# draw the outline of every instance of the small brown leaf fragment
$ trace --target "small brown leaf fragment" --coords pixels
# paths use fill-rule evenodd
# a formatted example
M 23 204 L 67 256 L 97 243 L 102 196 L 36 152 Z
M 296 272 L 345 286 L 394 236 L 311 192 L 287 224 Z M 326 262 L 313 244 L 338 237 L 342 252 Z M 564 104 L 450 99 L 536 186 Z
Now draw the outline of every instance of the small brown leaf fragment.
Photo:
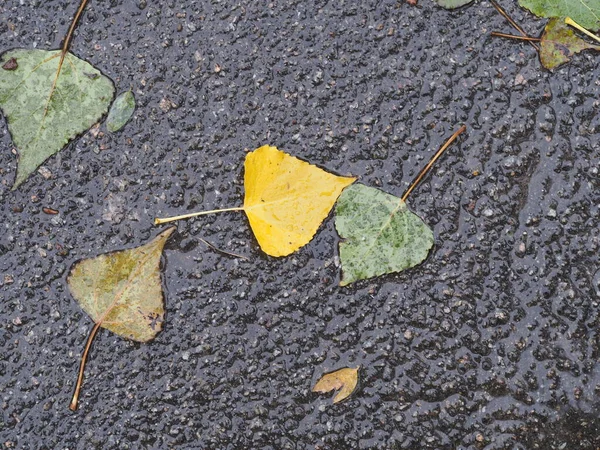
M 45 207 L 43 207 L 42 210 L 45 214 L 51 215 L 55 215 L 59 214 L 59 211 L 51 208 Z
M 16 70 L 18 67 L 17 59 L 13 57 L 14 58 L 11 58 L 1 67 L 5 70 Z
M 358 373 L 360 366 L 353 368 L 343 368 L 333 372 L 323 375 L 315 385 L 312 390 L 313 392 L 326 393 L 335 390 L 339 390 L 333 400 L 334 404 L 346 399 L 355 390 L 358 380 Z

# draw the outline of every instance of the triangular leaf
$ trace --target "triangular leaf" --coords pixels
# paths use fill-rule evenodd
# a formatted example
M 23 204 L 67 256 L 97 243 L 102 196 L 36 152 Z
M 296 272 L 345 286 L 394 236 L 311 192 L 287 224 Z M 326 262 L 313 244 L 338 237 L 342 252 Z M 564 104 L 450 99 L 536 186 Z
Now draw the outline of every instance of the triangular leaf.
M 537 16 L 550 18 L 555 17 L 563 18 L 570 17 L 584 27 L 593 31 L 600 29 L 600 0 L 519 0 L 519 4 L 529 10 Z
M 408 210 L 405 203 L 399 198 L 374 188 L 356 184 L 345 189 L 336 204 L 335 225 L 340 237 L 344 239 L 339 245 L 339 250 L 343 275 L 340 285 L 344 286 L 356 281 L 406 269 L 415 266 L 425 259 L 434 242 L 432 230 L 417 216 Z
M 333 399 L 334 404 L 346 399 L 355 390 L 358 380 L 359 367 L 353 368 L 343 368 L 333 372 L 323 375 L 315 385 L 312 390 L 313 392 L 324 393 L 339 389 L 339 391 Z
M 94 258 L 82 260 L 74 264 L 68 277 L 68 285 L 73 296 L 95 323 L 123 337 L 141 342 L 150 341 L 161 330 L 164 313 L 162 288 L 159 267 L 162 250 L 167 239 L 176 228 L 170 227 L 147 244 L 131 249 L 102 254 Z
M 247 155 L 245 163 L 245 191 L 244 208 L 259 244 L 264 252 L 272 256 L 284 256 L 290 254 L 308 243 L 313 237 L 321 223 L 328 215 L 340 193 L 347 186 L 354 182 L 355 178 L 337 176 L 287 154 L 271 146 L 262 146 Z
M 170 227 L 147 244 L 131 249 L 102 254 L 94 258 L 82 260 L 73 265 L 67 280 L 72 295 L 96 324 L 89 335 L 82 357 L 76 386 L 70 406 L 71 410 L 76 411 L 87 357 L 95 336 L 100 327 L 105 328 L 123 337 L 140 342 L 147 342 L 154 338 L 161 329 L 164 316 L 163 296 L 160 273 L 160 259 L 164 245 L 176 227 Z
M 0 107 L 6 117 L 13 140 L 19 151 L 19 160 L 16 178 L 13 189 L 19 185 L 49 157 L 59 151 L 72 139 L 88 129 L 105 114 L 114 94 L 113 82 L 91 65 L 70 53 L 66 53 L 60 72 L 58 70 L 61 50 L 49 51 L 33 49 L 18 49 L 4 53 L 0 62 Z
M 274 147 L 266 145 L 255 150 L 247 155 L 245 163 L 245 193 L 244 206 L 191 213 L 172 217 L 155 219 L 155 225 L 192 217 L 226 211 L 245 211 L 253 231 L 262 250 L 269 255 L 278 257 L 288 255 L 310 242 L 322 222 L 326 218 L 343 189 L 354 182 L 357 178 L 336 176 L 308 163 L 287 154 Z

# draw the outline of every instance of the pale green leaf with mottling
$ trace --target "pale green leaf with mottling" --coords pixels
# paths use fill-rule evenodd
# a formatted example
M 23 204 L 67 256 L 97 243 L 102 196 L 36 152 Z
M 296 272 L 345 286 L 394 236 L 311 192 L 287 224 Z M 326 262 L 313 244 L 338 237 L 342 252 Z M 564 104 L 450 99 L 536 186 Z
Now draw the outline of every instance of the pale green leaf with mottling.
M 540 59 L 544 67 L 551 70 L 569 61 L 573 55 L 587 49 L 593 49 L 600 52 L 600 46 L 591 44 L 584 40 L 578 37 L 571 27 L 565 24 L 563 20 L 558 18 L 553 18 L 547 24 L 540 43 Z
M 453 9 L 458 8 L 467 4 L 471 3 L 473 0 L 434 0 L 434 2 L 443 7 L 447 9 Z
M 107 130 L 110 132 L 115 132 L 121 129 L 130 119 L 135 109 L 135 99 L 133 93 L 130 91 L 126 91 L 118 96 L 113 103 L 110 109 L 106 122 Z
M 160 259 L 164 245 L 176 227 L 171 227 L 146 244 L 132 249 L 103 254 L 93 258 L 82 260 L 74 264 L 67 280 L 70 291 L 82 308 L 97 324 L 123 337 L 141 342 L 150 341 L 161 330 L 164 316 L 163 297 L 160 272 Z
M 19 151 L 19 159 L 17 173 L 13 189 L 18 186 L 48 158 L 62 149 L 69 141 L 88 129 L 106 113 L 114 94 L 113 82 L 91 65 L 70 53 L 67 53 L 58 78 L 56 78 L 61 52 L 31 49 L 18 49 L 4 53 L 0 62 L 0 108 L 5 116 L 15 145 Z M 8 69 L 1 67 L 14 57 L 17 67 Z
M 335 226 L 342 240 L 339 245 L 339 250 L 343 274 L 340 285 L 344 286 L 353 282 L 389 273 L 396 272 L 415 266 L 425 259 L 434 242 L 432 230 L 416 215 L 409 211 L 405 203 L 399 198 L 377 189 L 358 184 L 345 188 L 337 202 L 335 213 Z
M 529 10 L 537 16 L 550 18 L 551 17 L 570 17 L 582 26 L 592 31 L 600 29 L 600 0 L 519 0 L 519 4 Z

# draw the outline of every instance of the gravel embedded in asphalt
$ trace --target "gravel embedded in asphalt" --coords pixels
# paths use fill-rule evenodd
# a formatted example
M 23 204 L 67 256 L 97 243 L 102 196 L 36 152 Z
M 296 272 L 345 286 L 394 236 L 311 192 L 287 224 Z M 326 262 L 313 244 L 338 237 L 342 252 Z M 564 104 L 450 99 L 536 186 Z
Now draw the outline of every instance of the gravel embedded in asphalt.
M 103 126 L 85 134 L 49 160 L 16 191 L 10 191 L 17 162 L 4 120 L 0 127 L 0 448 L 60 449 L 585 449 L 600 449 L 599 297 L 600 143 L 598 54 L 584 53 L 553 73 L 542 69 L 535 52 L 528 44 L 490 37 L 490 31 L 513 31 L 487 0 L 450 13 L 425 0 L 414 7 L 403 1 L 274 2 L 118 1 L 89 3 L 71 49 L 113 79 L 119 93 L 132 88 L 138 105 L 133 118 L 120 132 L 110 135 Z M 359 176 L 361 182 L 399 196 L 442 143 L 464 122 L 469 128 L 407 202 L 434 229 L 435 245 L 426 262 L 414 269 L 341 288 L 336 235 L 331 216 L 311 243 L 290 257 L 275 259 L 261 253 L 242 213 L 227 213 L 180 222 L 165 251 L 164 270 L 167 315 L 164 330 L 149 344 L 130 343 L 102 329 L 90 354 L 78 412 L 68 410 L 81 353 L 92 324 L 69 294 L 65 278 L 74 261 L 104 252 L 140 245 L 159 233 L 153 217 L 238 205 L 243 201 L 243 163 L 246 152 L 267 143 L 338 174 Z M 0 7 L 0 51 L 17 47 L 57 49 L 76 9 L 76 2 L 1 2 Z M 310 392 L 323 372 L 361 365 L 359 388 L 349 400 L 332 406 L 331 397 Z M 505 0 L 502 6 L 533 36 L 539 35 L 545 23 Z M 249 262 L 212 251 L 201 238 L 222 249 L 247 256 Z M 44 214 L 43 207 L 60 211 L 57 215 Z

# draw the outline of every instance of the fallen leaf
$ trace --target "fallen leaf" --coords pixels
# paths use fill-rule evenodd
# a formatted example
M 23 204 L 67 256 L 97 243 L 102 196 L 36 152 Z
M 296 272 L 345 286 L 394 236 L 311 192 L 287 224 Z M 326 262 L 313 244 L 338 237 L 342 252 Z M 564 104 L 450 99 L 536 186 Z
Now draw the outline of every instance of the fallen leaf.
M 7 119 L 9 129 L 15 144 L 19 151 L 19 160 L 16 178 L 12 190 L 17 187 L 41 164 L 49 157 L 62 149 L 69 141 L 89 128 L 102 117 L 107 110 L 113 97 L 114 89 L 112 81 L 88 63 L 67 52 L 60 71 L 58 70 L 61 54 L 61 50 L 51 51 L 31 49 L 18 49 L 4 53 L 0 62 L 7 64 L 13 59 L 18 66 L 13 70 L 3 70 L 0 77 L 0 107 Z M 86 73 L 94 74 L 98 77 L 94 79 L 82 75 Z
M 246 158 L 244 179 L 245 193 L 244 206 L 219 210 L 197 212 L 164 219 L 155 219 L 155 224 L 218 212 L 242 210 L 246 213 L 251 227 L 262 250 L 272 256 L 287 256 L 310 242 L 322 222 L 328 215 L 343 189 L 354 182 L 356 178 L 336 176 L 317 167 L 285 153 L 272 146 L 265 145 L 248 154 Z
M 147 244 L 131 249 L 102 254 L 96 257 L 79 261 L 74 264 L 67 279 L 70 292 L 82 308 L 96 324 L 88 340 L 80 368 L 80 377 L 70 409 L 76 409 L 79 390 L 86 356 L 94 336 L 99 327 L 107 329 L 122 337 L 140 342 L 151 341 L 161 329 L 164 315 L 163 298 L 160 271 L 160 259 L 164 245 L 176 227 L 170 227 Z
M 573 29 L 567 25 L 560 18 L 554 18 L 549 20 L 545 28 L 540 45 L 540 59 L 543 66 L 551 70 L 569 61 L 573 55 L 587 49 L 593 49 L 600 52 L 600 46 L 591 44 L 577 36 Z
M 600 0 L 519 0 L 519 5 L 526 8 L 537 16 L 549 18 L 556 17 L 562 18 L 566 17 L 570 17 L 584 27 L 593 31 L 600 29 Z
M 337 201 L 335 213 L 335 226 L 342 240 L 339 245 L 339 251 L 342 268 L 342 279 L 339 285 L 344 286 L 356 281 L 403 270 L 421 263 L 426 257 L 434 242 L 432 230 L 416 215 L 410 211 L 401 199 L 377 189 L 360 184 L 346 188 Z
M 285 153 L 272 146 L 262 146 L 247 155 L 245 163 L 245 175 L 244 180 L 245 190 L 244 209 L 254 233 L 262 250 L 273 256 L 284 256 L 292 253 L 308 243 L 312 239 L 321 223 L 328 215 L 343 189 L 354 182 L 356 178 L 342 177 L 331 174 L 319 168 Z
M 339 390 L 333 400 L 334 404 L 346 399 L 355 390 L 358 380 L 359 367 L 353 368 L 343 368 L 333 372 L 323 375 L 315 385 L 312 390 L 314 392 L 323 393 L 327 393 L 333 390 Z
M 107 129 L 108 131 L 113 133 L 121 129 L 130 119 L 135 109 L 135 97 L 131 91 L 126 91 L 118 96 L 113 103 L 111 107 L 106 121 Z
M 461 7 L 466 5 L 472 2 L 474 0 L 434 0 L 438 5 L 443 7 L 447 9 L 453 9 Z
M 146 244 L 135 248 L 103 254 L 93 258 L 80 261 L 74 264 L 68 277 L 69 290 L 82 308 L 96 323 L 120 336 L 140 342 L 150 341 L 161 330 L 164 311 L 159 265 L 164 244 L 176 227 L 171 227 Z

